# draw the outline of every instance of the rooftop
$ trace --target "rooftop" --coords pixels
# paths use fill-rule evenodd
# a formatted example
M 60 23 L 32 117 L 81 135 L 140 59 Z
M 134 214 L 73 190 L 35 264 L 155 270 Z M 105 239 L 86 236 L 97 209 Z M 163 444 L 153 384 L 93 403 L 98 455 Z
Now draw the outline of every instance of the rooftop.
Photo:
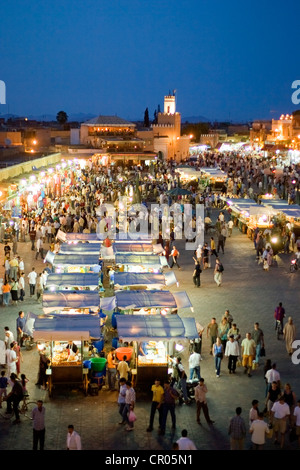
M 98 125 L 105 126 L 122 126 L 126 127 L 130 126 L 131 127 L 135 127 L 135 124 L 131 122 L 125 120 L 117 116 L 107 116 L 99 115 L 99 116 L 87 121 L 83 123 L 83 125 L 92 126 Z

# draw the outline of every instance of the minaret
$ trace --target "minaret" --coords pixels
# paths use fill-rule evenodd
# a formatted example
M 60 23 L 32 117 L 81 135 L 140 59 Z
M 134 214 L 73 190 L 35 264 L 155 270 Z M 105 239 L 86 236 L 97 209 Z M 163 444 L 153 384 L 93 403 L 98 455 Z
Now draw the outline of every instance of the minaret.
M 175 94 L 173 95 L 168 95 L 164 97 L 164 113 L 167 114 L 175 114 L 176 112 L 176 107 Z

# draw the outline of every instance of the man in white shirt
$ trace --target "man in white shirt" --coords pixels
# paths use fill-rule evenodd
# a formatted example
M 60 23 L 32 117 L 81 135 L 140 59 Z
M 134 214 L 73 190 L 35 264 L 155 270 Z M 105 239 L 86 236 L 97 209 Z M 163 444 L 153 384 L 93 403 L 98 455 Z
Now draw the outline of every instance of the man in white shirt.
M 297 406 L 295 407 L 293 416 L 294 418 L 294 422 L 296 426 L 296 434 L 298 438 L 298 442 L 300 447 L 300 400 L 297 401 Z
M 272 363 L 272 368 L 267 371 L 265 375 L 268 385 L 268 392 L 270 388 L 271 390 L 272 382 L 276 382 L 280 387 L 280 374 L 276 369 L 276 363 Z
M 31 272 L 28 275 L 29 284 L 30 288 L 30 297 L 32 297 L 34 295 L 35 291 L 36 281 L 37 277 L 37 273 L 35 272 L 35 268 L 33 267 Z
M 15 375 L 17 371 L 16 367 L 16 364 L 18 360 L 16 353 L 13 349 L 14 347 L 14 343 L 11 343 L 10 345 L 10 349 L 7 349 L 5 354 L 6 356 L 7 374 L 10 378 L 10 376 L 13 372 Z
M 234 224 L 232 220 L 229 220 L 228 225 L 227 223 L 228 229 L 228 236 L 230 237 L 232 235 L 232 231 L 233 227 Z
M 5 336 L 5 340 L 4 338 L 6 349 L 9 349 L 12 342 L 13 344 L 14 340 L 14 336 L 13 333 L 8 329 L 10 328 L 6 326 L 5 328 L 4 326 Z
M 285 399 L 282 394 L 278 401 L 274 403 L 271 409 L 271 421 L 274 426 L 275 440 L 275 444 L 279 445 L 278 436 L 279 432 L 281 436 L 280 447 L 283 448 L 286 429 L 287 427 L 287 419 L 290 415 L 290 408 L 286 402 L 285 404 Z
M 194 351 L 193 351 L 189 358 L 189 369 L 190 375 L 189 379 L 192 380 L 194 375 L 195 374 L 200 381 L 201 376 L 200 373 L 200 365 L 201 355 L 198 353 Z
M 228 367 L 230 375 L 231 373 L 235 374 L 236 368 L 237 359 L 238 359 L 240 353 L 239 349 L 239 345 L 237 341 L 234 339 L 234 335 L 233 334 L 229 336 L 229 340 L 226 342 L 225 355 L 228 359 Z
M 252 443 L 253 447 L 253 450 L 262 450 L 265 443 L 265 440 L 266 434 L 270 433 L 269 432 L 269 428 L 267 424 L 263 419 L 264 416 L 262 412 L 258 412 L 258 419 L 253 421 L 250 428 L 251 438 Z
M 196 446 L 195 445 L 192 440 L 190 440 L 187 436 L 187 431 L 185 428 L 183 431 L 182 429 L 181 436 L 182 436 L 177 442 L 179 449 L 177 450 L 197 450 Z
M 81 442 L 81 438 L 79 434 L 75 431 L 74 432 L 74 427 L 73 425 L 69 425 L 68 427 L 67 442 L 67 450 L 82 450 Z

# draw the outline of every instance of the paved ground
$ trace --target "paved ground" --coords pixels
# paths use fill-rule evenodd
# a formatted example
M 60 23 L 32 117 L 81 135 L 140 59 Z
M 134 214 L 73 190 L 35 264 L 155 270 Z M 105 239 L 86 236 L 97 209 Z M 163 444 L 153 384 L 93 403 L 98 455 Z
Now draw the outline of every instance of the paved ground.
M 142 397 L 138 397 L 136 409 L 137 419 L 134 432 L 128 433 L 118 424 L 119 418 L 116 402 L 117 394 L 102 390 L 97 397 L 85 396 L 78 390 L 59 391 L 50 399 L 46 391 L 39 390 L 35 385 L 37 375 L 38 355 L 36 351 L 23 351 L 24 360 L 21 370 L 30 380 L 28 387 L 31 399 L 43 399 L 47 412 L 45 449 L 50 450 L 61 450 L 65 448 L 67 424 L 73 423 L 75 427 L 82 437 L 83 448 L 87 450 L 169 450 L 183 428 L 188 429 L 189 436 L 200 450 L 229 450 L 228 427 L 229 420 L 235 413 L 235 407 L 242 406 L 244 420 L 248 422 L 248 413 L 253 399 L 259 399 L 261 410 L 264 406 L 265 388 L 262 367 L 253 372 L 253 376 L 249 378 L 239 369 L 236 375 L 229 375 L 224 360 L 219 380 L 215 376 L 213 360 L 209 353 L 209 344 L 205 333 L 202 354 L 201 373 L 208 387 L 208 404 L 211 416 L 215 421 L 215 425 L 210 427 L 204 423 L 200 427 L 196 422 L 196 414 L 195 405 L 176 407 L 177 429 L 172 433 L 169 417 L 165 436 L 159 436 L 157 430 L 157 420 L 153 433 L 146 433 L 151 403 Z M 187 290 L 194 307 L 194 317 L 205 327 L 214 315 L 219 321 L 226 308 L 230 310 L 244 338 L 246 331 L 252 330 L 254 322 L 258 320 L 264 332 L 267 357 L 277 362 L 277 367 L 281 374 L 283 383 L 290 382 L 298 398 L 300 394 L 300 381 L 299 366 L 293 365 L 286 352 L 284 342 L 275 338 L 273 312 L 278 302 L 282 301 L 288 315 L 292 315 L 300 335 L 299 302 L 299 273 L 289 274 L 289 255 L 281 255 L 278 260 L 278 265 L 265 273 L 255 260 L 255 253 L 252 242 L 235 228 L 232 237 L 227 240 L 222 260 L 225 268 L 222 287 L 218 288 L 213 280 L 213 268 L 204 271 L 201 276 L 201 289 L 194 288 L 192 282 L 193 265 L 191 252 L 184 252 L 183 241 L 179 246 L 181 253 L 180 259 L 182 270 L 175 272 L 181 286 L 175 290 Z M 31 421 L 22 416 L 20 425 L 13 425 L 2 417 L 3 411 L 0 415 L 0 450 L 30 450 L 32 446 Z M 23 304 L 6 308 L 0 307 L 1 329 L 8 325 L 15 333 L 15 322 L 19 310 L 41 312 L 41 307 L 35 300 L 30 302 L 27 288 L 27 299 Z M 39 259 L 36 263 L 29 243 L 19 243 L 19 252 L 24 256 L 26 274 L 31 270 L 32 264 L 42 269 L 43 265 Z M 298 450 L 297 443 L 289 444 L 287 439 L 285 449 Z M 266 449 L 277 450 L 272 441 L 268 440 Z M 245 443 L 245 449 L 250 448 L 250 434 Z M 181 311 L 181 316 L 191 316 L 191 312 Z

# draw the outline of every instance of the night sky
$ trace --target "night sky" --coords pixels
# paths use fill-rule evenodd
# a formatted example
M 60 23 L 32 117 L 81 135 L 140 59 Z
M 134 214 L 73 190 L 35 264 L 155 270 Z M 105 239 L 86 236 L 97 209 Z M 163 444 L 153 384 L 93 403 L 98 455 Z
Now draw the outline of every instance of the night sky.
M 115 115 L 132 120 L 142 119 L 147 106 L 151 120 L 158 103 L 163 110 L 163 96 L 176 89 L 177 109 L 184 117 L 203 116 L 211 120 L 245 121 L 257 118 L 278 118 L 281 113 L 289 113 L 299 108 L 291 100 L 293 80 L 300 80 L 300 47 L 299 34 L 300 2 L 296 0 L 274 1 L 253 0 L 249 2 L 232 0 L 228 2 L 220 0 L 112 0 L 108 1 L 74 0 L 15 0 L 0 3 L 0 79 L 6 82 L 6 105 L 0 105 L 0 115 L 11 113 L 24 116 L 56 114 L 61 109 L 69 115 L 81 113 Z

